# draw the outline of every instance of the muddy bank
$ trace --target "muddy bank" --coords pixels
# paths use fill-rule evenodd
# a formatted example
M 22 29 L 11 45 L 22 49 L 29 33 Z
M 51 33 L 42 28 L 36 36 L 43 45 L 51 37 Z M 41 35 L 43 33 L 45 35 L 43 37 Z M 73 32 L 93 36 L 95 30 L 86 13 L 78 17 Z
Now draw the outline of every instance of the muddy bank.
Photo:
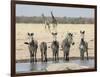
M 25 63 L 30 62 L 30 59 L 24 59 L 20 60 L 16 60 L 16 63 Z M 79 57 L 70 57 L 70 60 L 79 60 L 81 58 Z M 41 58 L 39 58 L 38 57 L 37 62 L 41 62 Z M 48 58 L 48 61 L 52 61 L 52 58 Z M 91 56 L 90 58 L 89 56 L 89 59 L 93 59 L 95 58 Z M 60 57 L 59 60 L 63 60 L 63 57 Z M 86 57 L 85 58 L 86 60 Z

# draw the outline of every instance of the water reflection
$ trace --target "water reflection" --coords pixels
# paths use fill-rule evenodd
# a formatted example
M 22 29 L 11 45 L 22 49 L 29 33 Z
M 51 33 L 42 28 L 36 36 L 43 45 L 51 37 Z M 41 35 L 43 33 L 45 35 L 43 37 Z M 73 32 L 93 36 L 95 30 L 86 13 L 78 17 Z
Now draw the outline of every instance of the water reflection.
M 86 66 L 92 68 L 94 67 L 94 59 L 92 59 L 88 60 L 80 61 L 82 60 L 77 60 L 63 61 L 65 60 L 53 61 L 43 62 L 29 63 L 16 63 L 16 71 L 17 73 L 21 73 L 25 72 L 23 73 L 28 72 L 32 72 L 30 71 L 35 72 L 42 72 L 46 71 L 44 72 L 48 71 L 46 69 L 48 65 L 52 64 L 65 63 L 75 63 L 82 66 Z

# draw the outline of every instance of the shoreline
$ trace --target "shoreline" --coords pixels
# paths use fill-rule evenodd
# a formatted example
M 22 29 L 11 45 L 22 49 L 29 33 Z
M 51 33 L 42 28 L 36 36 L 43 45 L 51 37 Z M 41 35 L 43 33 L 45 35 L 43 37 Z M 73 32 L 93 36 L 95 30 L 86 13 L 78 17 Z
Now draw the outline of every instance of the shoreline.
M 30 62 L 30 59 L 24 59 L 20 60 L 16 60 L 16 63 L 26 63 Z M 69 61 L 72 60 L 76 60 L 81 58 L 79 57 L 71 57 L 70 56 Z M 38 57 L 37 62 L 41 62 L 41 58 L 39 58 Z M 48 58 L 48 61 L 53 61 L 52 58 Z M 60 57 L 59 60 L 64 60 L 63 57 Z M 93 57 L 89 57 L 89 59 L 96 59 Z M 86 57 L 85 58 L 86 60 Z

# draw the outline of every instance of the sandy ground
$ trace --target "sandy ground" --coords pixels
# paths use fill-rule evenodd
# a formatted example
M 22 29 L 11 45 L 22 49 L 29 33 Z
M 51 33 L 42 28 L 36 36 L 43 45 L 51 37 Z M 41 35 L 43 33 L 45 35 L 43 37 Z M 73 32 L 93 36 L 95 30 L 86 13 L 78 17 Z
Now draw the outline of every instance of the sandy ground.
M 23 24 L 25 23 L 18 24 L 17 22 L 16 27 L 16 60 L 29 59 L 29 51 L 27 45 L 24 44 L 24 42 L 27 42 L 27 33 L 29 32 L 33 33 L 32 32 L 35 34 L 34 37 L 38 42 L 38 44 L 39 46 L 42 41 L 46 41 L 48 46 L 49 47 L 51 45 L 50 41 L 51 43 L 53 39 L 51 34 L 46 30 L 44 29 L 44 25 L 42 24 Z M 79 57 L 80 55 L 79 49 L 80 37 L 80 30 L 85 30 L 85 39 L 88 43 L 89 47 L 89 56 L 94 57 L 94 51 L 95 53 L 94 48 L 94 24 L 58 24 L 57 31 L 58 31 L 57 40 L 59 41 L 60 45 L 65 36 L 67 32 L 72 32 L 74 36 L 73 38 L 75 43 L 75 45 L 73 46 L 71 46 L 70 53 L 70 55 L 68 56 L 73 57 Z M 50 59 L 52 57 L 52 53 L 51 49 L 52 48 L 48 48 L 47 53 L 47 55 Z M 37 54 L 37 58 L 38 58 L 42 57 L 40 56 L 41 52 L 40 54 L 40 49 L 38 48 Z M 61 57 L 63 56 L 63 52 L 61 51 L 59 51 L 60 58 Z

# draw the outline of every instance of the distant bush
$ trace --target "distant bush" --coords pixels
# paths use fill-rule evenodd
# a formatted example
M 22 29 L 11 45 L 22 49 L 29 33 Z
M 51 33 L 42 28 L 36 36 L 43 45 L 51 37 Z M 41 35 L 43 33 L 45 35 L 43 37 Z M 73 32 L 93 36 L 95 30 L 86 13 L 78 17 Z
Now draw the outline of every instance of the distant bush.
M 94 19 L 93 18 L 89 18 L 77 17 L 55 17 L 58 23 L 61 24 L 93 24 L 94 23 Z M 29 17 L 19 16 L 21 17 L 17 16 L 16 19 L 16 23 L 35 23 L 40 24 L 38 23 L 43 23 L 43 21 L 42 17 L 32 16 L 34 17 Z M 51 23 L 52 18 L 50 17 L 46 17 Z

